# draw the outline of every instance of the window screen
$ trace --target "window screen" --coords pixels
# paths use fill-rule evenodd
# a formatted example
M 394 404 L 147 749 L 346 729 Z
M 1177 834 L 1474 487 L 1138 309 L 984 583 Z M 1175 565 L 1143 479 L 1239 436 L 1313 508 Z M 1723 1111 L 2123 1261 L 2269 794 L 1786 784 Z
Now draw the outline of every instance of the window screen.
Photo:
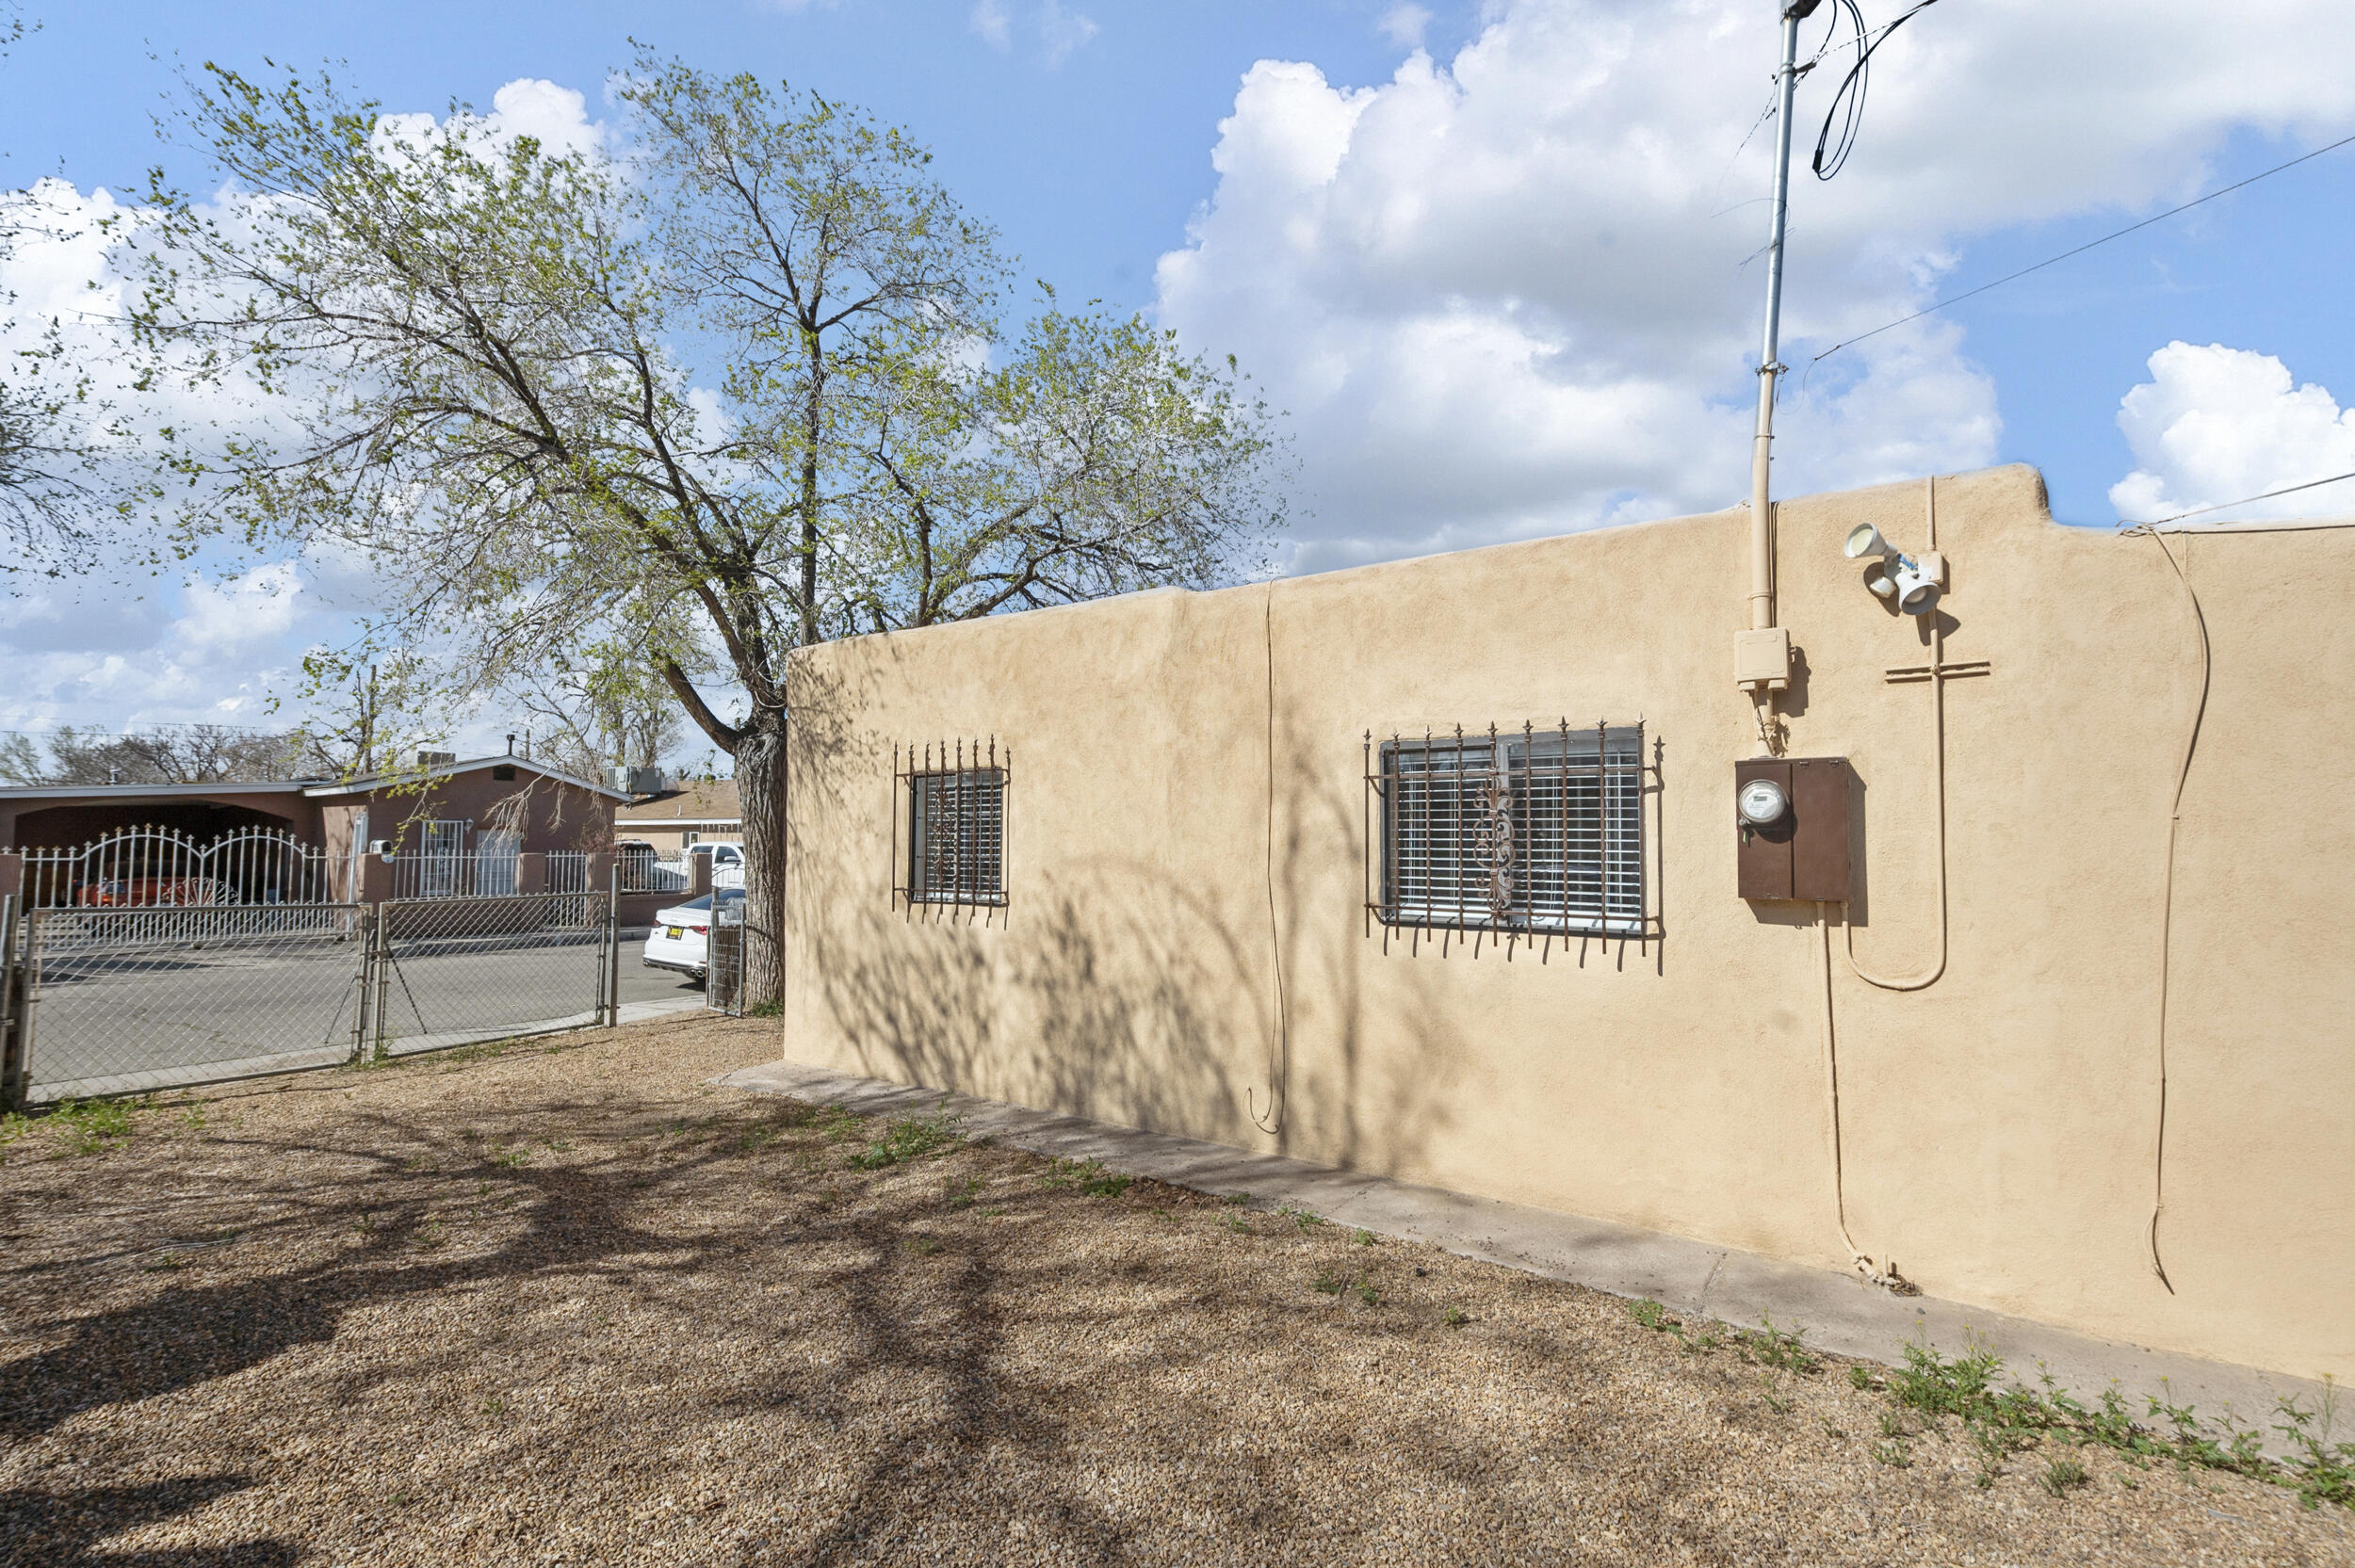
M 1432 929 L 1642 934 L 1645 915 L 1642 727 L 1638 724 L 1401 738 L 1383 743 L 1368 777 L 1372 833 L 1378 837 L 1379 866 L 1373 910 L 1387 925 Z
M 986 768 L 917 772 L 908 775 L 909 881 L 905 892 L 914 903 L 994 904 L 1003 902 L 1005 770 Z

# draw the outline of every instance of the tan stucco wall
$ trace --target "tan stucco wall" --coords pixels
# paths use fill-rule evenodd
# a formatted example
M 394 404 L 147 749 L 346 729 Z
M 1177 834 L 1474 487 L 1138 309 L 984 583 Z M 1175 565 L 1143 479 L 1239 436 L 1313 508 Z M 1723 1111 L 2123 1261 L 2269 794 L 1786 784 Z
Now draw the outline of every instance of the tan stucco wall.
M 1823 1041 L 1824 947 L 1812 907 L 1745 904 L 1734 893 L 1731 764 L 1754 750 L 1747 706 L 1730 684 L 1730 632 L 1745 622 L 1746 516 L 1738 510 L 1202 594 L 1169 592 L 825 645 L 795 655 L 786 1054 L 795 1059 L 1193 1135 L 1844 1268 L 1834 1215 Z M 2214 683 L 2182 814 L 2169 1010 L 2164 1288 L 2147 1254 L 2157 1127 L 2161 897 L 2170 800 L 2200 684 L 2199 639 L 2184 592 L 2152 542 L 2053 525 L 2035 473 L 2016 467 L 1941 480 L 1939 542 L 1952 565 L 1946 658 L 1994 667 L 1947 690 L 1951 961 L 1935 986 L 1900 995 L 1833 969 L 1850 1230 L 1931 1293 L 2112 1336 L 2299 1374 L 2355 1377 L 2355 817 L 2343 803 L 2355 780 L 2355 530 L 2179 540 L 2214 642 Z M 1648 832 L 1663 940 L 1503 952 L 1367 936 L 1361 899 L 1364 734 L 1641 718 L 1661 762 Z M 1863 784 L 1858 955 L 1884 975 L 1918 972 L 1937 950 L 1931 696 L 1883 672 L 1927 659 L 1924 629 L 1868 596 L 1837 545 L 1859 520 L 1924 548 L 1923 484 L 1793 501 L 1779 509 L 1781 608 L 1808 671 L 1790 703 L 1793 755 L 1847 755 Z M 984 924 L 950 924 L 892 909 L 892 742 L 989 735 L 1013 750 L 1008 908 Z

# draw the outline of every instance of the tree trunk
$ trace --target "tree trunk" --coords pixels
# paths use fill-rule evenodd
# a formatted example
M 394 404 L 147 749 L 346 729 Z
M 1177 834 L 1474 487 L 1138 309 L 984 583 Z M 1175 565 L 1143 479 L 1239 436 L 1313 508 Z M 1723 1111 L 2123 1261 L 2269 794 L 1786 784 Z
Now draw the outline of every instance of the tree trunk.
M 746 1010 L 783 1002 L 785 978 L 783 960 L 786 899 L 788 766 L 784 714 L 759 707 L 746 723 L 733 754 L 743 827 L 746 887 L 743 947 L 742 998 Z

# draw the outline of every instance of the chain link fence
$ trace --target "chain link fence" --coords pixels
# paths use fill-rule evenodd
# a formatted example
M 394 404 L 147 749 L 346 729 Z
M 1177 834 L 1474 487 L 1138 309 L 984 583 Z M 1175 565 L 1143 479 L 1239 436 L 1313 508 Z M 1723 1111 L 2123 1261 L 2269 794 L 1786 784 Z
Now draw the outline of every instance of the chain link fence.
M 236 1076 L 335 1064 L 351 1059 L 358 1048 L 367 942 L 367 912 L 357 905 L 275 906 L 197 911 L 173 909 L 35 909 L 25 915 L 18 970 L 24 995 L 20 1025 L 22 1075 L 30 1097 L 48 1100 L 138 1092 Z
M 709 1011 L 739 1017 L 743 1014 L 744 902 L 740 899 L 716 900 L 707 939 L 706 1009 Z
M 560 893 L 534 896 L 390 900 L 380 907 L 369 1038 L 378 1054 L 398 1054 L 519 1035 L 610 1022 L 617 954 L 613 897 L 609 894 Z
M 617 1021 L 620 955 L 614 894 L 571 889 L 544 894 L 388 900 L 380 904 L 280 904 L 203 908 L 19 908 L 13 897 L 0 902 L 0 1104 L 18 1105 L 154 1091 Z

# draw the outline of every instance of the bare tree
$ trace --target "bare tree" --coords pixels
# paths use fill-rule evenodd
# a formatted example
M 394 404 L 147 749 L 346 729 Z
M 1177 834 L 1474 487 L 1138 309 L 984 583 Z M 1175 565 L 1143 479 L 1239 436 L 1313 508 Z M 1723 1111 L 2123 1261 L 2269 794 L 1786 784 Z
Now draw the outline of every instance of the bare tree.
M 625 648 L 601 647 L 589 650 L 586 658 L 560 654 L 551 669 L 531 675 L 517 695 L 518 704 L 533 719 L 536 754 L 577 777 L 599 779 L 609 767 L 653 768 L 675 749 L 685 734 L 685 714 L 663 675 Z
M 159 187 L 155 254 L 137 324 L 152 349 L 206 379 L 240 375 L 284 399 L 277 436 L 184 448 L 177 471 L 214 486 L 182 514 L 185 528 L 335 542 L 382 564 L 388 639 L 460 650 L 443 678 L 471 693 L 514 688 L 582 648 L 626 649 L 734 764 L 747 829 L 749 996 L 774 996 L 783 889 L 787 653 L 846 630 L 918 624 L 1161 582 L 1203 583 L 1258 564 L 1277 511 L 1264 500 L 1265 417 L 1232 380 L 1137 322 L 1053 304 L 1009 344 L 997 316 L 1006 267 L 990 231 L 959 209 L 907 137 L 828 102 L 642 57 L 622 84 L 627 167 L 497 137 L 460 107 L 430 134 L 397 133 L 323 78 L 256 83 L 217 67 L 187 91 L 186 123 L 244 197 L 230 221 Z
M 0 751 L 0 777 L 18 784 L 172 784 L 292 780 L 317 776 L 304 769 L 304 749 L 297 736 L 241 727 L 202 723 L 159 725 L 137 731 L 111 732 L 93 727 L 63 726 L 45 736 L 45 747 L 36 745 L 32 736 L 14 735 Z

